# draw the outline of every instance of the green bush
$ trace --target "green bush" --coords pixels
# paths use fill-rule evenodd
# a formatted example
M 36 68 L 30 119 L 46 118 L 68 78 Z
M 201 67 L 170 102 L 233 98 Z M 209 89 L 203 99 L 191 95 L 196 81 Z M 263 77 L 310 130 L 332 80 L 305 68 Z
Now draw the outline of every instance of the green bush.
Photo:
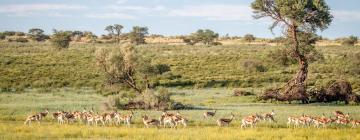
M 6 37 L 3 33 L 0 33 L 0 40 L 4 40 Z
M 342 45 L 349 46 L 354 46 L 358 41 L 358 37 L 354 36 L 349 36 L 348 38 L 344 38 L 341 43 Z
M 71 40 L 71 34 L 67 33 L 69 32 L 65 32 L 59 31 L 61 32 L 56 32 L 52 37 L 50 41 L 52 42 L 54 46 L 61 49 L 64 48 L 68 48 Z

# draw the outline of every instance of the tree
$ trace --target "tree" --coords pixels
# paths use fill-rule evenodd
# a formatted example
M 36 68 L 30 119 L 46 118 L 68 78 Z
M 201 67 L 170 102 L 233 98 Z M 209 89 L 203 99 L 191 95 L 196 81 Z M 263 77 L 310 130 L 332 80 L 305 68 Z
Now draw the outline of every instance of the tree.
M 31 39 L 37 41 L 44 41 L 44 40 L 49 38 L 48 36 L 44 35 L 44 31 L 42 29 L 36 28 L 32 28 L 31 30 L 30 28 L 28 32 Z
M 190 35 L 190 39 L 193 43 L 191 44 L 196 44 L 197 42 L 201 42 L 205 44 L 205 45 L 209 45 L 214 43 L 214 40 L 218 38 L 219 36 L 219 34 L 209 29 L 204 29 L 206 30 L 201 29 L 200 28 L 197 32 L 193 33 Z
M 353 36 L 350 36 L 346 38 L 343 39 L 341 43 L 342 45 L 349 46 L 354 46 L 358 41 L 358 37 L 351 35 Z
M 105 84 L 111 86 L 125 87 L 130 88 L 136 91 L 138 95 L 142 94 L 145 89 L 151 88 L 151 84 L 150 82 L 151 78 L 156 77 L 156 75 L 160 75 L 165 72 L 171 70 L 165 66 L 161 65 L 151 65 L 151 61 L 146 57 L 142 55 L 138 54 L 133 46 L 121 46 L 120 48 L 116 48 L 112 50 L 98 49 L 96 52 L 96 58 L 97 66 L 104 72 L 105 76 Z
M 244 40 L 248 42 L 256 41 L 254 40 L 256 39 L 254 35 L 250 34 L 246 34 L 245 36 L 244 34 Z
M 53 44 L 56 47 L 60 49 L 64 48 L 68 48 L 69 46 L 69 44 L 71 40 L 71 33 L 64 31 L 56 31 L 56 29 L 50 40 Z
M 0 40 L 4 40 L 6 37 L 6 35 L 5 34 L 0 32 Z
M 136 26 L 134 27 L 133 27 L 132 31 L 128 34 L 129 40 L 130 38 L 131 43 L 138 45 L 139 44 L 143 44 L 147 43 L 145 41 L 145 36 L 148 35 L 148 28 L 146 27 L 142 27 Z
M 311 46 L 305 38 L 299 40 L 299 36 L 303 35 L 314 34 L 318 30 L 325 30 L 329 26 L 332 21 L 333 17 L 330 13 L 330 9 L 324 0 L 256 0 L 250 5 L 254 11 L 254 18 L 259 19 L 259 18 L 268 17 L 272 19 L 273 23 L 270 27 L 271 31 L 278 26 L 283 27 L 286 37 L 291 40 L 291 51 L 293 56 L 298 62 L 300 66 L 299 70 L 294 78 L 291 79 L 283 88 L 282 92 L 288 99 L 290 98 L 303 97 L 305 93 L 305 87 L 304 83 L 307 78 L 308 70 L 308 60 L 305 53 L 308 53 L 307 48 Z
M 116 40 L 118 44 L 119 43 L 120 43 L 121 36 L 122 30 L 124 27 L 122 25 L 118 24 L 113 24 L 115 25 L 110 25 L 105 28 L 105 30 L 109 32 L 109 36 L 110 36 Z

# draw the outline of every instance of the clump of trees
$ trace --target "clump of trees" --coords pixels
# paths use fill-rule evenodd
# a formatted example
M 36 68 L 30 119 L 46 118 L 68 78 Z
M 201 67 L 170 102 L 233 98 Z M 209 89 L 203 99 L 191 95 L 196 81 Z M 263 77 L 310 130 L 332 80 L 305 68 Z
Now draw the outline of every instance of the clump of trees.
M 335 81 L 333 82 L 329 82 L 326 87 L 319 87 L 321 88 L 311 90 L 309 93 L 311 100 L 311 102 L 335 102 L 333 101 L 339 102 L 337 101 L 344 102 L 345 104 L 349 104 L 350 102 L 359 103 L 360 101 L 360 100 L 358 100 L 360 96 L 355 94 L 352 92 L 352 88 L 350 83 L 346 81 Z
M 60 49 L 67 48 L 68 48 L 71 40 L 71 33 L 64 31 L 58 31 L 54 30 L 54 34 L 52 36 L 50 40 L 56 48 Z
M 2 40 L 6 39 L 6 35 L 4 33 L 0 33 L 0 40 Z
M 244 35 L 243 39 L 247 42 L 252 42 L 256 40 L 256 37 L 254 35 L 250 34 L 245 34 L 247 35 Z
M 197 43 L 203 43 L 205 45 L 220 45 L 220 43 L 219 42 L 215 42 L 215 40 L 219 38 L 219 34 L 209 29 L 204 29 L 206 30 L 200 29 L 199 30 L 187 37 L 183 37 L 183 41 L 188 45 L 193 45 Z
M 45 35 L 43 30 L 38 28 L 31 28 L 33 29 L 29 29 L 28 34 L 30 38 L 31 39 L 35 41 L 43 41 L 50 38 L 48 37 L 50 36 Z
M 166 65 L 162 64 L 152 64 L 149 58 L 138 53 L 132 45 L 125 45 L 111 50 L 102 48 L 96 51 L 96 59 L 97 65 L 104 74 L 105 75 L 105 79 L 103 87 L 103 90 L 117 94 L 123 93 L 122 97 L 127 99 L 127 103 L 122 105 L 125 109 L 140 108 L 144 109 L 165 108 L 171 108 L 172 102 L 169 98 L 169 94 L 165 93 L 165 91 L 154 91 L 154 80 L 159 76 L 165 73 L 170 71 L 170 67 Z M 125 90 L 128 92 L 120 92 Z M 129 92 L 133 93 L 135 94 L 129 94 Z
M 349 37 L 342 39 L 341 44 L 347 46 L 354 46 L 358 41 L 358 37 L 354 36 L 349 36 Z
M 129 38 L 131 43 L 133 44 L 140 45 L 138 44 L 143 44 L 147 43 L 145 41 L 145 37 L 149 34 L 148 32 L 148 28 L 146 27 L 135 26 L 129 34 L 128 32 L 128 38 Z
M 108 35 L 112 38 L 115 39 L 117 43 L 120 43 L 121 38 L 122 30 L 124 27 L 121 25 L 119 24 L 116 24 L 112 25 L 106 26 L 105 30 L 108 31 Z

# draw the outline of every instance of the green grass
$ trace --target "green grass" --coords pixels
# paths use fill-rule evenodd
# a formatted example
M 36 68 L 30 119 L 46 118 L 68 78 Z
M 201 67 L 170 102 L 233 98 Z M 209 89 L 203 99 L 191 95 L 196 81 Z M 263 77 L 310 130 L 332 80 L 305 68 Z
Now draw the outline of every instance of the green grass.
M 259 92 L 269 87 L 279 86 L 288 80 L 296 73 L 297 67 L 296 65 L 285 67 L 275 64 L 268 56 L 269 52 L 283 47 L 250 45 L 214 46 L 210 47 L 202 46 L 181 46 L 159 45 L 147 45 L 137 46 L 139 52 L 148 56 L 152 56 L 152 63 L 157 64 L 166 64 L 170 65 L 172 73 L 178 76 L 165 76 L 158 81 L 160 86 L 173 87 L 193 87 L 197 88 L 212 87 L 231 87 L 250 88 L 255 91 Z M 103 84 L 103 74 L 95 67 L 95 58 L 94 53 L 97 48 L 102 47 L 113 47 L 113 44 L 83 44 L 79 43 L 71 44 L 70 48 L 65 50 L 60 51 L 55 49 L 48 43 L 12 43 L 0 42 L 0 88 L 2 91 L 21 90 L 29 88 L 50 88 L 73 87 L 77 88 L 88 87 L 96 88 Z M 360 81 L 359 68 L 355 67 L 354 61 L 360 61 L 353 58 L 353 55 L 360 52 L 357 47 L 335 46 L 317 47 L 317 49 L 324 54 L 325 60 L 316 62 L 310 65 L 309 72 L 309 78 L 306 83 L 310 86 L 318 86 L 323 85 L 328 81 L 336 79 L 342 79 L 350 81 L 355 92 L 360 91 Z M 258 72 L 253 66 L 247 67 L 243 66 L 245 62 L 253 62 L 263 66 L 268 70 L 265 72 Z
M 104 112 L 101 108 L 102 103 L 106 101 L 107 97 L 102 96 L 89 89 L 60 89 L 49 92 L 39 91 L 33 90 L 22 93 L 0 93 L 0 139 L 30 139 L 79 138 L 85 138 L 142 139 L 244 139 L 356 139 L 360 138 L 360 129 L 352 129 L 348 127 L 333 125 L 326 129 L 306 128 L 287 128 L 286 123 L 287 117 L 291 115 L 300 115 L 303 113 L 315 116 L 320 116 L 323 112 L 329 117 L 334 110 L 340 110 L 344 112 L 349 112 L 353 119 L 360 119 L 360 106 L 346 106 L 327 104 L 295 105 L 289 104 L 254 103 L 248 100 L 253 97 L 234 97 L 230 96 L 230 90 L 226 89 L 197 89 L 193 90 L 185 89 L 169 89 L 175 95 L 171 98 L 177 101 L 185 101 L 204 109 L 186 110 L 178 111 L 189 120 L 189 124 L 188 128 L 181 128 L 174 130 L 161 128 L 159 129 L 153 128 L 145 129 L 141 121 L 141 115 L 147 114 L 152 118 L 158 118 L 162 111 L 153 111 L 135 110 L 134 123 L 129 129 L 123 125 L 119 126 L 87 126 L 80 123 L 68 124 L 60 126 L 49 116 L 39 126 L 36 122 L 29 126 L 22 125 L 26 116 L 47 108 L 52 112 L 58 109 L 68 111 L 81 110 L 85 107 L 89 109 L 94 106 L 95 111 L 100 113 Z M 249 114 L 269 112 L 274 109 L 276 113 L 276 119 L 279 123 L 260 122 L 257 129 L 240 129 L 240 122 L 241 118 Z M 230 127 L 226 128 L 220 128 L 216 126 L 216 119 L 222 117 L 229 118 L 232 111 L 236 116 Z M 202 117 L 202 113 L 207 110 L 217 109 L 218 111 L 215 117 L 205 120 Z M 215 102 L 208 102 L 213 96 Z M 126 115 L 129 111 L 119 111 Z

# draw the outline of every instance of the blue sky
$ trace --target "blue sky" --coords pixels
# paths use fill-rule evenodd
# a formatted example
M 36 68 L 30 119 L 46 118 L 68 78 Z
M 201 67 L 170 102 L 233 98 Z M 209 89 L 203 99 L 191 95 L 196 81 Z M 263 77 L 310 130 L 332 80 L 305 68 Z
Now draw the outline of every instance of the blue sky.
M 256 20 L 252 18 L 252 12 L 249 6 L 253 0 L 0 0 L 0 31 L 11 30 L 22 31 L 27 32 L 29 28 L 35 27 L 44 29 L 47 33 L 51 33 L 52 29 L 65 30 L 82 30 L 91 31 L 99 35 L 105 33 L 104 26 L 117 23 L 125 26 L 124 32 L 129 31 L 132 26 L 148 26 L 150 34 L 176 35 L 188 34 L 199 29 L 211 29 L 223 35 L 228 34 L 241 36 L 248 33 L 254 34 L 256 36 L 269 38 L 281 35 L 279 32 L 271 33 L 268 28 L 271 23 L 269 20 Z M 331 12 L 335 17 L 331 26 L 325 32 L 319 32 L 323 37 L 333 38 L 351 35 L 360 36 L 360 0 L 346 0 L 346 4 L 343 0 L 325 0 L 331 8 Z

